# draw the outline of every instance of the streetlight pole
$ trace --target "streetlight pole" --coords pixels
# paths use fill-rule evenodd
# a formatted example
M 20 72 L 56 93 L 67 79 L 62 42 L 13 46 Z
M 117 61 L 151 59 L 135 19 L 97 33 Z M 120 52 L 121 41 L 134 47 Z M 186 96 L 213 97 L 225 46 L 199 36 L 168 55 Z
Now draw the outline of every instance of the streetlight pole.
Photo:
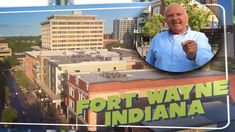
M 213 10 L 211 10 L 213 14 L 212 15 L 212 30 L 211 28 L 212 41 L 213 48 L 215 48 L 214 37 L 214 14 Z M 211 4 L 213 4 L 213 0 L 211 0 Z

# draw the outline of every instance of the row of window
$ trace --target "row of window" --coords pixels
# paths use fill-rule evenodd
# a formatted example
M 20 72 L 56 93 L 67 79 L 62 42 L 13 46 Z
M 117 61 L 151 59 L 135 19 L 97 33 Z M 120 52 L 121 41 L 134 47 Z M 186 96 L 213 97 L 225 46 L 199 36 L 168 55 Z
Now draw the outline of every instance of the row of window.
M 84 100 L 88 98 L 87 95 L 84 94 L 80 92 L 78 92 L 78 98 L 79 96 L 78 100 Z M 75 110 L 75 101 L 70 98 L 69 99 L 69 107 L 74 110 Z M 74 98 L 75 97 L 74 94 L 75 96 L 75 91 L 73 87 L 68 88 L 71 89 L 69 91 L 69 95 Z M 86 111 L 84 111 L 82 116 L 81 116 L 84 120 L 86 116 Z
M 74 33 L 74 31 L 52 31 L 53 34 L 67 34 Z M 103 31 L 89 31 L 89 33 L 103 33 Z
M 11 53 L 9 50 L 7 51 L 2 51 L 1 50 L 0 55 L 3 54 L 7 54 Z
M 78 94 L 78 100 L 82 100 L 87 99 L 87 95 L 79 91 Z M 75 99 L 75 88 L 74 88 L 70 86 L 69 91 L 69 95 Z
M 93 37 L 101 37 L 104 35 L 52 35 L 52 38 L 83 38 L 90 37 L 88 38 Z
M 95 20 L 95 17 L 91 16 L 75 16 L 77 17 L 71 16 L 55 16 L 53 17 L 57 20 Z
M 102 26 L 94 27 L 88 26 L 90 27 L 85 26 L 87 27 L 73 27 L 75 26 L 71 27 L 67 27 L 63 26 L 64 27 L 52 27 L 52 29 L 103 29 L 103 27 Z
M 53 43 L 58 43 L 71 42 L 90 42 L 103 41 L 103 39 L 78 39 L 80 40 L 76 39 L 78 40 L 74 39 L 70 39 L 72 40 L 52 40 Z
M 99 46 L 103 44 L 101 43 L 91 43 L 89 44 L 65 44 L 67 45 L 63 44 L 56 44 L 58 45 L 53 44 L 52 47 L 75 47 L 79 46 L 77 47 L 82 46 Z
M 99 25 L 103 24 L 103 22 L 52 22 L 52 25 Z

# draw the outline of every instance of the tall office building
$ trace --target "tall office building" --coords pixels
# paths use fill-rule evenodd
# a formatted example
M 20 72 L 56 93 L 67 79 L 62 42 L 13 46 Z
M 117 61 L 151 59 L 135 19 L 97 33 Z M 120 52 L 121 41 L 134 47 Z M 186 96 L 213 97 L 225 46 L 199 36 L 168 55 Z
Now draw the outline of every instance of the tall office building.
M 48 49 L 51 50 L 63 50 L 67 49 L 72 50 L 87 48 L 103 48 L 103 40 L 104 26 L 104 22 L 101 20 L 97 20 L 95 15 L 82 15 L 76 12 L 73 13 L 75 14 L 63 15 L 53 15 L 48 17 L 48 20 L 41 23 L 42 37 L 41 36 L 42 42 L 42 48 Z
M 115 19 L 113 22 L 113 31 L 114 39 L 118 39 L 120 42 L 125 43 L 129 43 L 131 40 L 131 35 L 132 35 L 135 28 L 135 20 L 132 18 L 125 18 L 123 19 Z

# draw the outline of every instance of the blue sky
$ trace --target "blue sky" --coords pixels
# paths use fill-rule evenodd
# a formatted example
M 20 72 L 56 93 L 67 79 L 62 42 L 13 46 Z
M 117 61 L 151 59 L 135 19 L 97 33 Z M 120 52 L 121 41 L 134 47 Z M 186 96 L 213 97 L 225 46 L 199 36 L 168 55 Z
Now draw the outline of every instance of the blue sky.
M 27 7 L 5 8 L 0 8 L 0 13 L 2 12 L 17 11 L 32 11 L 39 10 L 42 12 L 27 13 L 22 13 L 4 14 L 0 14 L 0 35 L 5 36 L 20 36 L 35 35 L 39 35 L 41 34 L 41 30 L 40 23 L 46 20 L 48 16 L 52 15 L 53 14 L 71 14 L 71 11 L 66 11 L 68 12 L 63 11 L 54 11 L 63 9 L 67 10 L 70 9 L 80 9 L 103 8 L 115 8 L 120 7 L 124 8 L 131 7 L 138 7 L 140 8 L 132 9 L 119 9 L 97 10 L 84 10 L 83 9 L 82 14 L 93 14 L 97 15 L 97 18 L 105 21 L 105 33 L 112 33 L 113 28 L 112 27 L 113 20 L 116 18 L 121 18 L 134 17 L 139 15 L 144 9 L 144 8 L 148 7 L 151 3 L 120 3 L 118 4 L 95 4 L 83 5 L 61 6 L 53 6 L 31 7 Z M 232 11 L 231 0 L 218 0 L 218 3 L 224 6 L 226 10 L 226 12 L 227 24 L 231 25 L 232 23 Z M 47 10 L 55 10 L 53 11 L 47 12 L 43 12 Z
M 108 9 L 104 10 L 100 9 L 96 10 L 83 10 L 81 14 L 88 14 L 97 15 L 97 19 L 104 20 L 105 24 L 105 33 L 112 33 L 113 28 L 112 27 L 113 20 L 117 18 L 122 18 L 133 17 L 137 16 L 147 7 L 152 3 L 124 3 L 122 4 L 98 4 L 80 5 L 66 6 L 60 7 L 62 6 L 38 7 L 29 7 L 19 8 L 21 7 L 13 8 L 0 8 L 0 12 L 19 11 L 40 10 L 41 12 L 27 13 L 22 13 L 4 14 L 0 14 L 0 35 L 5 36 L 18 36 L 23 35 L 21 36 L 30 35 L 40 35 L 41 33 L 40 29 L 41 31 L 40 23 L 46 20 L 48 16 L 55 14 L 70 14 L 73 12 L 69 11 L 61 11 L 57 12 L 52 11 L 48 12 L 42 12 L 43 11 L 47 10 L 74 9 L 82 10 L 82 9 L 101 8 L 120 8 L 118 7 L 124 8 L 133 7 L 137 9 Z

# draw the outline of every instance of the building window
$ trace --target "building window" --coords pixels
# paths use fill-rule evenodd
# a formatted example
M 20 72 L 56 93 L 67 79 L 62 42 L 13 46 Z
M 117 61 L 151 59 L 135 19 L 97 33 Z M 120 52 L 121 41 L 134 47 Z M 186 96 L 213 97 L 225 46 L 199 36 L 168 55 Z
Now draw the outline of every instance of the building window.
M 85 94 L 81 92 L 78 93 L 79 97 L 79 98 L 77 99 L 82 100 L 88 99 L 87 98 L 86 94 Z
M 74 98 L 74 88 L 72 87 L 70 87 L 69 95 Z
M 87 98 L 84 94 L 81 94 L 81 99 L 84 100 Z
M 69 99 L 69 107 L 74 110 L 74 101 L 71 99 Z

